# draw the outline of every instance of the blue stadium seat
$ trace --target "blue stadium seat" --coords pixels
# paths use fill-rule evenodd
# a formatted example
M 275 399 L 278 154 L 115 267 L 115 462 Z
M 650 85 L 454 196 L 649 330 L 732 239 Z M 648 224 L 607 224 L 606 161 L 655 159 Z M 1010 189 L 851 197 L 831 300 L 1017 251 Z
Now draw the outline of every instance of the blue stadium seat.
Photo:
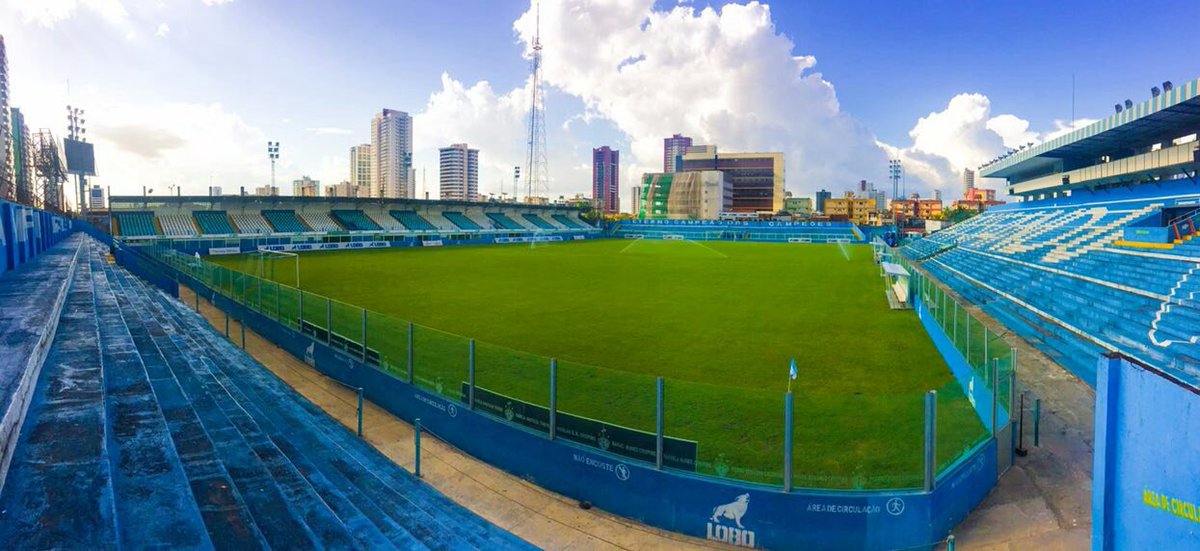
M 417 231 L 432 231 L 437 229 L 434 225 L 414 211 L 403 211 L 393 210 L 389 212 L 395 219 L 405 226 L 408 230 Z
M 526 229 L 503 213 L 486 213 L 486 216 L 496 224 L 498 229 L 517 230 L 522 230 Z
M 583 225 L 567 216 L 562 214 L 551 214 L 552 218 L 562 224 L 568 228 L 576 229 L 585 227 Z
M 117 223 L 116 228 L 117 234 L 123 237 L 145 237 L 158 235 L 154 222 L 153 213 L 149 212 L 134 212 L 131 211 L 114 213 L 114 218 Z
M 460 212 L 448 211 L 442 213 L 442 215 L 460 229 L 472 231 L 482 230 L 482 227 Z
M 200 229 L 202 234 L 211 235 L 225 235 L 237 233 L 231 225 L 226 211 L 220 210 L 208 210 L 206 211 L 194 211 L 193 215 Z
M 545 230 L 553 230 L 558 229 L 547 221 L 536 214 L 530 213 L 524 213 L 522 216 L 536 227 Z
M 1128 224 L 1180 199 L 1155 197 L 1152 190 L 1143 197 L 1128 197 L 1121 201 L 1069 201 L 1064 204 L 1024 203 L 990 211 L 902 248 L 904 254 L 972 302 L 976 303 L 1085 381 L 1094 386 L 1096 357 L 1106 350 L 1116 350 L 1187 379 L 1200 377 L 1200 255 L 1189 256 L 1191 239 L 1168 251 L 1135 249 L 1114 246 Z
M 350 231 L 379 231 L 383 229 L 372 220 L 361 210 L 338 210 L 336 209 L 331 211 L 331 215 L 345 228 Z
M 294 210 L 261 210 L 262 215 L 273 228 L 276 232 L 285 233 L 299 233 L 312 231 L 299 219 Z

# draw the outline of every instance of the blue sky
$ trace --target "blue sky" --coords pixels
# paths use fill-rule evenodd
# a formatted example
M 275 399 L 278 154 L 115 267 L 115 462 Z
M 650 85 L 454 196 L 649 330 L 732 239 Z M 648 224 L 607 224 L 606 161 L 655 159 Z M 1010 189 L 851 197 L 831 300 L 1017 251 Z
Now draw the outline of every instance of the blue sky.
M 1009 145 L 1038 140 L 1070 124 L 1071 74 L 1076 73 L 1076 124 L 1107 115 L 1119 99 L 1144 100 L 1150 86 L 1167 78 L 1179 82 L 1200 76 L 1200 57 L 1173 20 L 1192 17 L 1187 2 L 1140 2 L 1135 10 L 1115 2 L 773 2 L 758 4 L 712 2 L 545 0 L 542 39 L 546 43 L 552 195 L 588 192 L 590 148 L 605 143 L 621 149 L 624 188 L 660 163 L 661 138 L 679 130 L 730 149 L 773 149 L 788 153 L 788 188 L 803 195 L 822 188 L 838 191 L 863 178 L 883 183 L 888 156 L 904 158 L 913 190 L 941 189 L 954 198 L 960 168 L 986 161 Z M 267 138 L 284 142 L 278 181 L 287 182 L 306 174 L 331 184 L 347 176 L 347 147 L 366 141 L 370 116 L 384 106 L 416 115 L 416 164 L 434 181 L 433 150 L 458 140 L 481 148 L 483 192 L 506 191 L 512 164 L 522 164 L 530 3 L 514 1 L 295 2 L 234 0 L 0 0 L 0 28 L 8 43 L 13 104 L 24 109 L 32 125 L 63 131 L 62 108 L 69 100 L 90 110 L 89 132 L 99 148 L 100 182 L 124 193 L 176 184 L 186 192 L 201 192 L 210 182 L 231 189 L 260 185 L 270 178 L 263 145 Z M 618 70 L 622 59 L 641 61 Z

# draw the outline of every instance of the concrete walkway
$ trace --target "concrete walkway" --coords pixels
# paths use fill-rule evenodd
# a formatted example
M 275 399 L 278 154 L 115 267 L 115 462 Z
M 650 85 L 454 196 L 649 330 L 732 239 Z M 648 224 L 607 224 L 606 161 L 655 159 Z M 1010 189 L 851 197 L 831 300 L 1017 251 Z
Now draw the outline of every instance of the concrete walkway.
M 1095 391 L 1090 387 L 976 306 L 942 285 L 971 315 L 984 322 L 988 329 L 1000 335 L 1018 352 L 1018 385 L 1025 395 L 1024 448 L 1029 451 L 1026 457 L 1017 456 L 1014 464 L 984 501 L 954 531 L 959 548 L 990 551 L 1035 549 L 1042 551 L 1090 549 L 1093 440 Z M 1033 446 L 1033 411 L 1035 399 L 1041 399 L 1040 446 Z
M 560 550 L 728 549 L 726 546 L 657 529 L 595 509 L 581 510 L 576 501 L 543 489 L 477 460 L 426 433 L 422 440 L 422 475 L 425 482 L 478 515 L 539 547 Z M 357 425 L 357 397 L 354 392 L 322 374 L 247 328 L 245 335 L 245 350 L 282 380 L 352 431 Z M 368 401 L 364 406 L 363 430 L 365 440 L 397 464 L 411 472 L 415 469 L 413 431 L 410 425 Z M 218 332 L 225 331 L 225 314 L 201 298 L 201 313 Z M 229 320 L 230 338 L 241 345 L 241 328 L 236 320 Z M 180 299 L 184 304 L 195 305 L 195 299 L 191 289 L 180 286 Z

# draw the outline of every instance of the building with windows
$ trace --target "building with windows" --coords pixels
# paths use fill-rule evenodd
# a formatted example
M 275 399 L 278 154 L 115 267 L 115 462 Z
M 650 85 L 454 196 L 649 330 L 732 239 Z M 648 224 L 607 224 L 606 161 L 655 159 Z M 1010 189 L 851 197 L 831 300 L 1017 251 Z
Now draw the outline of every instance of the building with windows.
M 996 191 L 992 189 L 978 188 L 973 187 L 968 189 L 964 195 L 963 199 L 967 201 L 996 202 L 995 195 Z
M 831 192 L 822 189 L 816 193 L 814 206 L 816 211 L 824 214 L 826 211 L 826 202 L 832 197 Z
M 962 182 L 964 193 L 968 192 L 973 189 L 975 189 L 975 172 L 970 169 L 964 169 L 962 173 Z
M 16 128 L 19 132 L 19 127 L 12 124 L 10 119 L 9 98 L 8 69 L 4 37 L 0 34 L 0 199 L 6 199 L 11 200 L 15 198 L 14 161 L 12 137 Z
M 350 174 L 349 180 L 350 184 L 356 188 L 365 188 L 369 191 L 371 187 L 372 177 L 374 166 L 374 158 L 371 144 L 363 144 L 350 147 Z
M 731 212 L 752 213 L 776 213 L 783 209 L 785 175 L 784 174 L 784 154 L 776 152 L 756 153 L 718 153 L 715 146 L 692 146 L 682 158 L 682 171 L 703 171 L 716 170 L 724 173 L 724 179 L 732 190 L 732 199 Z
M 649 173 L 643 175 L 642 184 L 638 188 L 643 197 L 634 201 L 641 206 L 634 216 L 639 219 L 668 220 L 719 220 L 722 213 L 727 212 L 732 204 L 732 190 L 721 171 L 687 171 L 672 173 Z
M 594 207 L 604 214 L 614 214 L 620 211 L 619 192 L 619 150 L 613 150 L 608 145 L 593 149 L 592 182 L 592 195 Z
M 9 152 L 10 180 L 7 195 L 0 194 L 0 199 L 17 200 L 24 197 L 26 201 L 30 201 L 34 194 L 34 148 L 31 140 L 32 136 L 30 130 L 24 121 L 24 116 L 18 108 L 10 108 L 10 123 L 12 131 L 11 138 L 11 148 Z
M 279 196 L 279 190 L 277 186 L 272 186 L 268 185 L 266 186 L 260 186 L 255 189 L 255 196 Z
M 910 199 L 904 200 L 893 200 L 891 204 L 892 213 L 904 219 L 918 219 L 927 220 L 940 218 L 945 207 L 941 199 L 920 199 L 915 193 Z
M 875 225 L 879 223 L 879 212 L 876 208 L 876 199 L 869 197 L 859 197 L 853 192 L 846 192 L 844 196 L 839 198 L 829 198 L 824 201 L 824 214 L 832 219 L 839 220 L 846 220 L 861 225 Z
M 479 201 L 478 184 L 478 150 L 469 148 L 464 142 L 439 149 L 439 191 L 441 200 L 456 200 Z
M 663 167 L 663 173 L 673 173 L 679 171 L 682 160 L 682 157 L 693 144 L 693 138 L 675 134 L 672 137 L 664 139 Z
M 415 176 L 412 166 L 412 118 L 405 112 L 388 109 L 384 109 L 372 119 L 371 138 L 371 151 L 373 158 L 373 169 L 371 173 L 371 196 L 381 198 L 415 198 Z
M 320 182 L 305 175 L 301 179 L 293 181 L 293 195 L 297 197 L 315 197 L 319 196 Z
M 786 197 L 784 200 L 784 208 L 783 210 L 795 216 L 807 217 L 812 215 L 813 211 L 813 200 L 809 197 Z
M 365 198 L 370 197 L 370 189 L 369 184 L 356 184 L 347 180 L 337 184 L 324 186 L 324 191 L 325 197 Z
M 639 185 L 631 187 L 631 208 L 630 213 L 637 215 L 643 207 L 642 201 L 643 197 L 643 187 Z

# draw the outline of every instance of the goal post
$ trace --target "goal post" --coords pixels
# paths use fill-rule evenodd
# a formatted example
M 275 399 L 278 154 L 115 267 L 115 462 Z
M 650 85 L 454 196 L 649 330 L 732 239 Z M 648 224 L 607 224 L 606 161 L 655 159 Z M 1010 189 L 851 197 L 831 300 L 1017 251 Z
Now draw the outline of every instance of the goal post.
M 256 265 L 250 267 L 257 276 L 264 279 L 294 285 L 296 289 L 300 289 L 300 257 L 297 253 L 282 251 L 276 251 L 260 249 L 250 254 L 250 258 Z

